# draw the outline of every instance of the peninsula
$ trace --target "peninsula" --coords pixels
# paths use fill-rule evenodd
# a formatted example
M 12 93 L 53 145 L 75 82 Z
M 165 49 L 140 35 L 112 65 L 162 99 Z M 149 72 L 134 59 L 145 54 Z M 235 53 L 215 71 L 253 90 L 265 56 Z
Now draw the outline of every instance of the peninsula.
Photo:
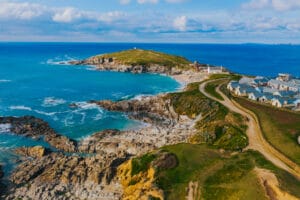
M 0 117 L 0 124 L 10 129 L 13 133 L 38 139 L 45 139 L 53 148 L 35 147 L 27 147 L 16 149 L 21 158 L 20 164 L 3 184 L 0 184 L 3 199 L 95 199 L 106 200 L 123 199 L 127 200 L 148 199 L 206 199 L 210 200 L 227 199 L 300 199 L 300 164 L 299 160 L 300 146 L 297 142 L 299 135 L 300 114 L 293 111 L 272 107 L 232 94 L 227 88 L 228 84 L 246 77 L 229 73 L 222 68 L 190 62 L 185 58 L 147 50 L 134 49 L 115 53 L 99 55 L 80 61 L 70 61 L 74 65 L 93 65 L 99 70 L 107 70 L 136 73 L 157 73 L 170 75 L 183 83 L 185 87 L 177 92 L 120 101 L 90 99 L 86 100 L 107 110 L 126 114 L 129 118 L 145 122 L 147 126 L 134 130 L 104 130 L 80 141 L 73 141 L 51 129 L 47 123 L 34 117 Z M 0 179 L 3 176 L 0 165 Z M 281 116 L 290 119 L 285 121 Z M 272 134 L 278 134 L 273 139 Z

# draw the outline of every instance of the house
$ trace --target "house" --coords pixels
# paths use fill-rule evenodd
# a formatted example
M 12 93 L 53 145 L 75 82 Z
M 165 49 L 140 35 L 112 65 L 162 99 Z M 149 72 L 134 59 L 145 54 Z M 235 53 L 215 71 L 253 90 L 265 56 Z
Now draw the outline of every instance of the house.
M 268 86 L 271 88 L 279 90 L 280 89 L 280 85 L 284 84 L 283 83 L 283 82 L 279 80 L 272 79 L 268 81 Z
M 254 85 L 259 87 L 260 86 L 267 86 L 268 84 L 269 79 L 265 77 L 261 77 L 260 76 L 256 77 L 253 81 Z
M 273 100 L 273 95 L 271 94 L 262 94 L 262 95 L 259 99 L 260 102 L 265 102 L 266 103 L 271 102 L 272 98 Z
M 239 86 L 239 83 L 236 81 L 232 81 L 228 83 L 227 88 L 228 90 L 233 91 Z
M 248 98 L 255 101 L 259 101 L 260 99 L 260 98 L 264 95 L 258 92 L 252 92 L 248 94 Z
M 239 80 L 239 84 L 243 84 L 252 85 L 254 84 L 254 78 L 244 77 L 243 77 Z
M 290 81 L 292 78 L 293 77 L 289 74 L 279 73 L 277 78 L 276 79 L 276 80 L 283 81 Z
M 284 104 L 284 103 L 283 99 L 279 97 L 276 97 L 272 99 L 271 102 L 272 106 L 279 107 L 277 108 L 282 108 Z
M 235 94 L 239 96 L 246 96 L 250 93 L 255 92 L 257 91 L 252 87 L 248 85 L 240 84 L 239 85 L 235 90 Z

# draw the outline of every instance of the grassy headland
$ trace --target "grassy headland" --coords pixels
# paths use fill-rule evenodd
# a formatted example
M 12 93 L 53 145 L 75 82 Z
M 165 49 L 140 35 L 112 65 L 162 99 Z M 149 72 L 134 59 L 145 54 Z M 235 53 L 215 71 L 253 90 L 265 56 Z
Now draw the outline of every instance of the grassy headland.
M 132 50 L 127 50 L 114 53 L 107 54 L 95 56 L 98 58 L 112 58 L 118 62 L 119 64 L 130 65 L 134 66 L 137 65 L 143 65 L 145 66 L 156 65 L 154 64 L 168 67 L 173 67 L 184 68 L 188 67 L 192 63 L 183 57 L 172 55 L 154 51 L 149 50 L 135 49 L 130 49 Z

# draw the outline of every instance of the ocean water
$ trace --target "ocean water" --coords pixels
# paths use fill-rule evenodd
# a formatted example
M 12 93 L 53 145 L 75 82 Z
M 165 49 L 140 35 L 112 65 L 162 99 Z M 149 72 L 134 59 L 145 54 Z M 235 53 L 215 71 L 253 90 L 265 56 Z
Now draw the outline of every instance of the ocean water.
M 92 104 L 85 103 L 88 101 L 108 99 L 115 100 L 134 98 L 140 95 L 152 95 L 163 92 L 174 91 L 181 85 L 169 77 L 153 74 L 137 74 L 95 71 L 91 66 L 73 66 L 64 64 L 67 60 L 82 59 L 98 54 L 134 48 L 150 49 L 183 56 L 192 61 L 224 66 L 234 72 L 252 75 L 274 76 L 280 72 L 286 72 L 300 77 L 300 46 L 284 45 L 225 45 L 203 44 L 155 44 L 101 43 L 0 43 L 0 116 L 15 116 L 32 115 L 46 120 L 57 132 L 77 140 L 87 136 L 97 131 L 110 128 L 129 129 L 142 125 L 138 122 L 130 120 L 124 114 L 106 111 Z M 3 124 L 0 128 L 0 163 L 5 163 L 7 170 L 16 159 L 12 149 L 21 146 L 43 145 L 47 147 L 47 144 L 11 134 Z M 70 108 L 70 103 L 79 103 L 79 108 Z

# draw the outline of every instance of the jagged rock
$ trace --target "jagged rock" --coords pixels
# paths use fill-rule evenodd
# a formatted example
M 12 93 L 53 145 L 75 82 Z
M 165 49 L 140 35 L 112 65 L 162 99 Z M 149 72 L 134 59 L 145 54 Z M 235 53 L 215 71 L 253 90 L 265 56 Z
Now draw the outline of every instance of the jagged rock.
M 34 147 L 24 147 L 18 148 L 14 151 L 18 154 L 21 155 L 28 157 L 41 158 L 47 154 L 50 151 L 41 146 L 36 146 Z
M 20 135 L 21 135 L 35 139 L 42 139 L 42 138 L 51 145 L 56 148 L 67 152 L 75 152 L 76 150 L 76 141 L 70 139 L 55 132 L 49 125 L 49 124 L 41 119 L 33 117 L 34 116 L 24 116 L 22 117 L 0 117 L 0 124 L 9 124 L 10 126 L 9 125 L 10 132 Z
M 28 198 L 36 198 L 40 195 L 46 195 L 46 199 L 59 199 L 56 194 L 67 193 L 73 193 L 77 190 L 85 191 L 87 196 L 94 194 L 101 195 L 101 191 L 94 190 L 99 186 L 105 187 L 106 186 L 113 183 L 115 178 L 117 167 L 122 163 L 128 159 L 127 154 L 114 154 L 96 155 L 91 157 L 69 156 L 59 153 L 50 153 L 50 154 L 42 157 L 24 161 L 17 168 L 13 173 L 10 178 L 14 186 L 9 189 L 7 199 L 13 199 L 17 197 L 24 196 Z M 77 197 L 73 194 L 71 199 Z M 82 196 L 80 193 L 80 199 Z
M 149 123 L 161 126 L 168 126 L 172 125 L 176 123 L 179 117 L 173 110 L 170 105 L 170 102 L 164 98 L 164 95 L 160 95 L 158 96 L 143 97 L 139 100 L 134 99 L 132 100 L 127 100 L 114 102 L 109 100 L 97 101 L 91 101 L 89 102 L 94 103 L 107 110 L 112 111 L 126 112 L 130 118 L 145 122 L 145 123 Z

